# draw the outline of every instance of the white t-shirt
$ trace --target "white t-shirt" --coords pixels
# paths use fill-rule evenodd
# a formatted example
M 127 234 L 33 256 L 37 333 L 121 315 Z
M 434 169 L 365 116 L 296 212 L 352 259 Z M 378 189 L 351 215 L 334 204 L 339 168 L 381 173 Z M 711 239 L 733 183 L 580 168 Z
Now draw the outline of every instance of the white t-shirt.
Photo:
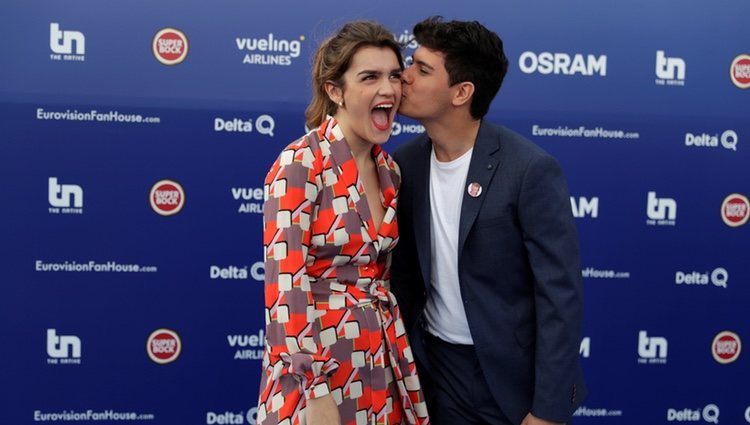
M 428 332 L 448 342 L 456 344 L 473 344 L 460 291 L 458 269 L 458 250 L 459 226 L 462 201 L 465 190 L 467 177 L 473 149 L 471 149 L 460 157 L 449 162 L 439 162 L 433 149 L 431 156 L 430 179 L 431 233 L 431 288 L 425 305 L 425 315 Z

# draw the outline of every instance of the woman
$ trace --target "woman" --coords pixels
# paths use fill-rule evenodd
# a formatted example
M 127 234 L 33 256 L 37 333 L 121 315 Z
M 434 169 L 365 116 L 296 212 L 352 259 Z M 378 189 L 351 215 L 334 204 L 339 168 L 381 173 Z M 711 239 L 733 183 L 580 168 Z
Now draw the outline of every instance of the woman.
M 388 140 L 401 96 L 400 77 L 403 65 L 399 47 L 388 30 L 372 22 L 350 22 L 318 48 L 313 65 L 313 98 L 306 112 L 309 133 L 285 148 L 269 172 L 264 185 L 267 193 L 264 212 L 266 343 L 257 419 L 257 424 L 429 424 L 416 370 L 395 299 L 387 288 L 391 252 L 398 239 L 396 208 L 400 177 L 398 167 L 380 146 Z

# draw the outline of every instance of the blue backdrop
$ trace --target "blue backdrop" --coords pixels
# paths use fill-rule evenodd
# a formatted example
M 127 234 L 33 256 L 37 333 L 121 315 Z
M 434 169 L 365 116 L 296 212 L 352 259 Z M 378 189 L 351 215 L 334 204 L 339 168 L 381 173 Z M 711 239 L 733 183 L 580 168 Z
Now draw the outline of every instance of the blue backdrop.
M 349 19 L 366 18 L 384 22 L 412 53 L 411 27 L 426 16 L 440 14 L 450 19 L 478 19 L 502 36 L 510 62 L 509 74 L 487 118 L 525 134 L 559 159 L 568 177 L 581 242 L 586 305 L 581 357 L 591 394 L 573 420 L 579 424 L 750 423 L 750 364 L 740 345 L 750 335 L 747 200 L 750 190 L 750 39 L 747 34 L 748 1 L 576 1 L 350 2 L 235 1 L 5 1 L 0 4 L 0 335 L 0 424 L 71 422 L 189 424 L 254 424 L 263 335 L 262 181 L 280 149 L 304 132 L 303 112 L 308 100 L 311 56 L 319 42 Z M 401 117 L 386 148 L 392 150 L 424 129 Z

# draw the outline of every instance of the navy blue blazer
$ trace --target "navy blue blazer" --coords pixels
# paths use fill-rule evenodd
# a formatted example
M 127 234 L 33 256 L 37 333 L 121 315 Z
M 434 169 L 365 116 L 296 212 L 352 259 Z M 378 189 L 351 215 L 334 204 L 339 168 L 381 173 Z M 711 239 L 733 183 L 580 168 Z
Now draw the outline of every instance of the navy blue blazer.
M 567 423 L 586 393 L 578 357 L 583 303 L 582 281 L 578 242 L 566 181 L 556 160 L 532 142 L 506 128 L 482 120 L 472 156 L 466 184 L 477 182 L 482 186 L 482 193 L 475 198 L 464 193 L 461 210 L 458 249 L 459 284 L 475 349 L 493 396 L 508 418 L 519 424 L 529 411 L 543 419 Z M 426 133 L 395 150 L 394 157 L 401 167 L 402 179 L 398 209 L 400 240 L 393 254 L 391 287 L 397 298 L 405 320 L 413 350 L 421 367 L 429 373 L 430 367 L 425 354 L 423 311 L 431 280 L 429 178 L 431 143 Z

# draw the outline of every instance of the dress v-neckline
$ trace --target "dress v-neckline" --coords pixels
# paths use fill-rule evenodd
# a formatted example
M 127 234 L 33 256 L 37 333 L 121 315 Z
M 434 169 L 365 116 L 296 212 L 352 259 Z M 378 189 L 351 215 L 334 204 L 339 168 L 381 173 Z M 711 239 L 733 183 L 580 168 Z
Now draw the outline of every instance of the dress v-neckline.
M 375 164 L 379 188 L 378 193 L 378 201 L 385 209 L 380 225 L 376 229 L 363 183 L 352 152 L 338 124 L 333 118 L 332 125 L 327 128 L 324 135 L 329 144 L 331 158 L 338 177 L 342 179 L 349 191 L 349 198 L 356 212 L 359 216 L 371 241 L 378 242 L 385 236 L 383 233 L 389 208 L 393 206 L 396 192 L 385 157 L 385 153 L 379 145 L 373 145 L 371 154 Z M 352 188 L 357 193 L 352 193 Z

